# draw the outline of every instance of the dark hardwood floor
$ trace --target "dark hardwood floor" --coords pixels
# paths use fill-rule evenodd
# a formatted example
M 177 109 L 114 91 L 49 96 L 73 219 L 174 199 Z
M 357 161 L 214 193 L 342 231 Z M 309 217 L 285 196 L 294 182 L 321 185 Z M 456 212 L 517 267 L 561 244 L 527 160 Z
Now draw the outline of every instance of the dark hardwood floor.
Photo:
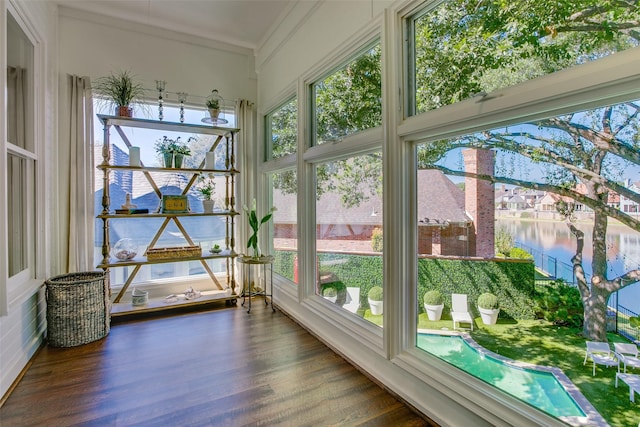
M 184 426 L 357 426 L 433 426 L 365 376 L 281 312 L 273 312 L 256 300 L 250 315 L 240 307 L 215 309 L 209 311 L 116 322 L 106 339 L 74 348 L 42 348 L 23 378 L 0 410 L 0 426 Z

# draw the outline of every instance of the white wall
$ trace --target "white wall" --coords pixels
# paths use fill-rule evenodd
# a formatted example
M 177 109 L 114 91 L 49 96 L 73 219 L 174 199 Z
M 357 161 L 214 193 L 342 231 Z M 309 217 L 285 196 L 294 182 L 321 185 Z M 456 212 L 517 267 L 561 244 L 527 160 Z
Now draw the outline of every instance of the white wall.
M 155 100 L 155 80 L 165 80 L 167 92 L 186 92 L 191 96 L 186 103 L 204 106 L 204 99 L 210 95 L 212 89 L 217 89 L 226 101 L 241 99 L 256 100 L 256 79 L 254 68 L 253 52 L 243 48 L 235 48 L 225 44 L 207 41 L 198 38 L 95 15 L 64 8 L 60 8 L 59 69 L 61 76 L 68 74 L 87 76 L 93 79 L 121 70 L 129 70 L 150 90 L 151 102 Z M 175 95 L 170 95 L 169 99 L 176 100 Z

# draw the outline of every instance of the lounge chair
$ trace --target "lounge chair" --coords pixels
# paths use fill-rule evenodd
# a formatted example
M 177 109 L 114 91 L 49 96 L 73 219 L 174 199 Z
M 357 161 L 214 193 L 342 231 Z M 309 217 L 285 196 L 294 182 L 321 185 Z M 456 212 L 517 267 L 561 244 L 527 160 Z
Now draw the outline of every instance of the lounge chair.
M 360 306 L 360 287 L 347 287 L 347 299 L 346 303 L 341 307 L 356 314 Z
M 472 331 L 473 331 L 473 319 L 468 309 L 467 294 L 452 294 L 452 303 L 451 314 L 453 321 L 453 328 L 455 329 L 459 327 L 460 323 L 469 323 Z
M 623 363 L 624 369 L 624 373 L 626 373 L 627 365 L 636 368 L 640 368 L 640 360 L 638 352 L 638 348 L 635 344 L 627 343 L 614 343 L 614 351 L 615 355 L 619 361 Z M 620 371 L 620 367 L 618 364 L 618 371 Z
M 618 366 L 619 362 L 614 357 L 614 355 L 608 343 L 604 342 L 588 341 L 586 343 L 587 350 L 583 364 L 584 365 L 590 357 L 593 363 L 593 376 L 595 376 L 596 365 L 613 366 Z

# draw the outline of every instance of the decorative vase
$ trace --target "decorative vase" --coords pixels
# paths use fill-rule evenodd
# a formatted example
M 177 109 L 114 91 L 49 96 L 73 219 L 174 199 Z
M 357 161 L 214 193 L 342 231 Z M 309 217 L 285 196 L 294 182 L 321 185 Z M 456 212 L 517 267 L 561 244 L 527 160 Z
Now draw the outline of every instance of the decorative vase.
M 203 200 L 203 209 L 204 213 L 213 213 L 215 203 L 214 200 Z
M 173 160 L 174 156 L 173 153 L 167 152 L 169 153 L 163 153 L 164 164 L 165 168 L 172 168 L 173 166 Z
M 444 304 L 438 305 L 430 305 L 424 304 L 424 307 L 427 314 L 429 320 L 432 321 L 439 321 L 441 318 L 442 313 L 444 306 Z
M 174 153 L 174 167 L 177 168 L 181 168 L 183 163 L 184 156 L 185 155 L 176 153 L 175 155 Z

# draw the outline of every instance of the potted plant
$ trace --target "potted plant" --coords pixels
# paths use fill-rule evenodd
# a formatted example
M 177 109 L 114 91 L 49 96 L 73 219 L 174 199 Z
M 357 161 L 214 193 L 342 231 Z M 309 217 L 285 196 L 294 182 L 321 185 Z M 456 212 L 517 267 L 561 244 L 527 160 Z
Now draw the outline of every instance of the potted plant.
M 207 98 L 206 105 L 208 111 L 211 119 L 214 123 L 217 121 L 220 113 L 220 109 L 221 103 L 222 98 L 218 94 L 218 90 L 214 89 L 211 96 Z
M 95 94 L 103 101 L 115 107 L 115 116 L 132 117 L 133 113 L 132 104 L 143 104 L 144 89 L 141 83 L 135 81 L 133 76 L 130 72 L 125 70 L 103 77 L 97 78 L 94 82 L 93 86 Z
M 177 140 L 172 139 L 167 137 L 168 136 L 163 136 L 163 138 L 158 140 L 155 145 L 155 148 L 158 153 L 162 155 L 165 167 L 168 168 L 174 167 L 173 166 L 174 153 L 177 147 Z
M 368 301 L 371 311 L 372 315 L 383 315 L 383 288 L 379 286 L 373 286 L 368 293 Z
M 442 294 L 437 290 L 432 290 L 425 293 L 423 300 L 425 310 L 430 321 L 437 321 L 441 319 L 442 312 L 444 307 L 444 303 Z
M 478 309 L 481 315 L 482 322 L 488 325 L 492 325 L 496 324 L 498 315 L 500 310 L 499 308 L 498 299 L 494 294 L 490 293 L 482 293 L 478 298 L 477 303 Z
M 192 154 L 189 148 L 186 144 L 180 142 L 180 137 L 178 137 L 176 141 L 176 145 L 175 145 L 173 153 L 174 157 L 174 164 L 175 168 L 182 168 L 184 157 Z M 193 140 L 189 137 L 189 141 Z
M 212 248 L 211 247 L 210 252 L 215 253 L 221 253 L 222 251 L 222 250 L 219 244 L 214 244 Z
M 277 210 L 275 206 L 270 209 L 260 220 L 258 218 L 256 205 L 256 201 L 254 198 L 250 209 L 245 205 L 243 209 L 247 215 L 249 224 L 252 230 L 252 233 L 248 239 L 246 247 L 253 249 L 253 258 L 258 259 L 262 257 L 262 254 L 259 247 L 258 240 L 259 230 L 261 225 L 269 221 L 272 217 L 274 212 Z
M 325 287 L 322 291 L 322 297 L 334 303 L 335 303 L 337 299 L 337 292 L 335 288 L 331 286 L 332 287 Z
M 197 191 L 202 195 L 203 199 L 203 209 L 205 213 L 212 213 L 215 205 L 213 198 L 216 184 L 213 175 L 201 175 L 198 179 L 198 183 L 196 187 Z

